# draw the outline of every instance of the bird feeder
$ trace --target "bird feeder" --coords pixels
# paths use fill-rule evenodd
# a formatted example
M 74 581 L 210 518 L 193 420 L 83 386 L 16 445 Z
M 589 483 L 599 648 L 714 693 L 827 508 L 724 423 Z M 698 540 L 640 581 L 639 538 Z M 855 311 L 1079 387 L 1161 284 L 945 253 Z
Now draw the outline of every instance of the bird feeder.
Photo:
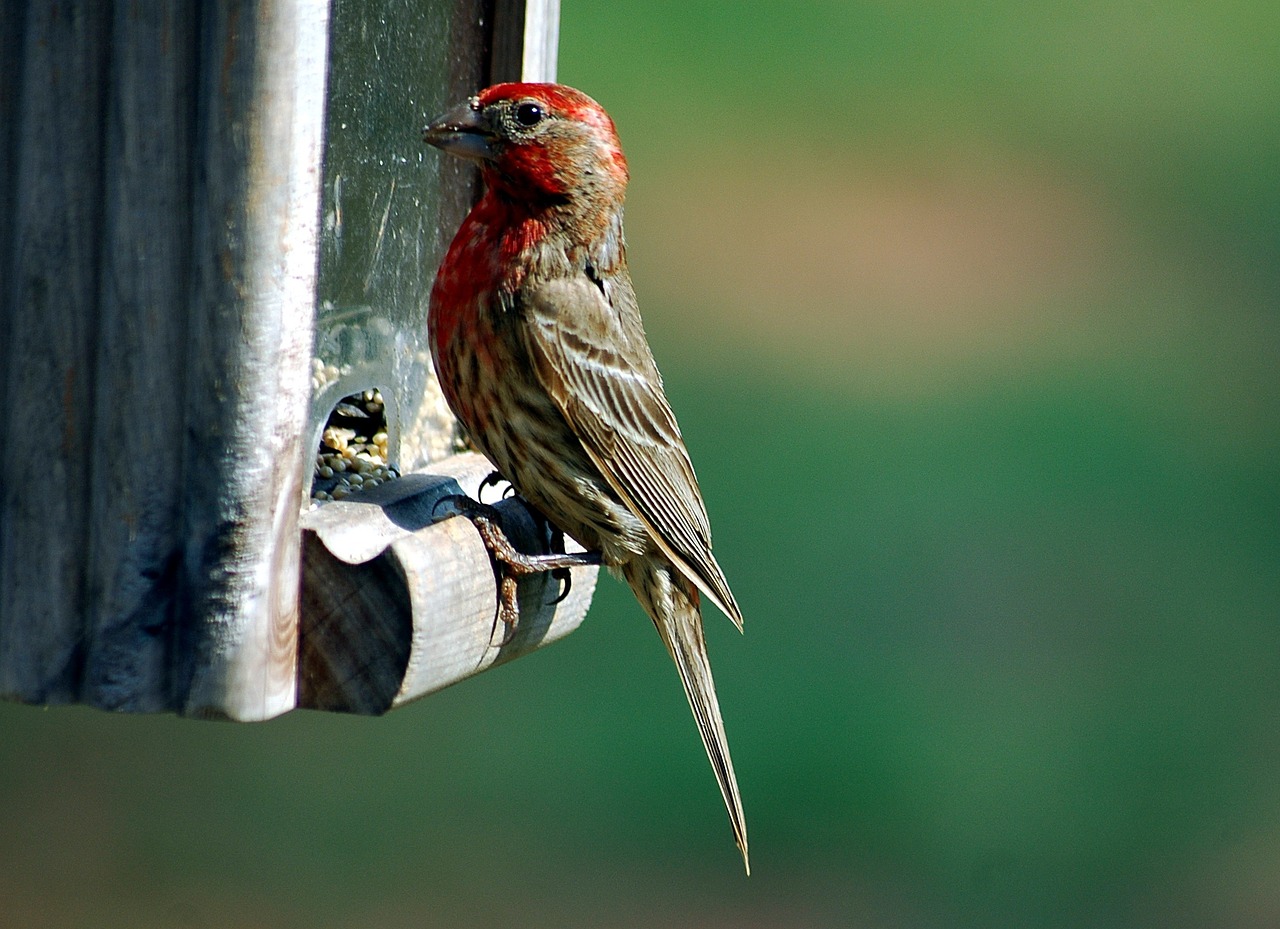
M 476 192 L 472 172 L 421 147 L 424 120 L 494 80 L 554 80 L 557 0 L 161 0 L 146 4 L 0 4 L 0 397 L 12 454 L 25 463 L 0 490 L 0 696 L 32 704 L 81 703 L 124 712 L 172 711 L 191 716 L 259 721 L 298 707 L 377 714 L 549 642 L 576 628 L 591 601 L 595 569 L 575 569 L 567 597 L 549 575 L 520 579 L 521 622 L 511 631 L 497 623 L 496 571 L 473 525 L 440 512 L 443 496 L 482 493 L 490 466 L 464 449 L 434 381 L 427 348 L 426 307 L 435 268 Z M 550 534 L 517 497 L 497 502 L 511 539 L 531 552 L 547 552 Z M 344 455 L 351 478 L 322 492 Z

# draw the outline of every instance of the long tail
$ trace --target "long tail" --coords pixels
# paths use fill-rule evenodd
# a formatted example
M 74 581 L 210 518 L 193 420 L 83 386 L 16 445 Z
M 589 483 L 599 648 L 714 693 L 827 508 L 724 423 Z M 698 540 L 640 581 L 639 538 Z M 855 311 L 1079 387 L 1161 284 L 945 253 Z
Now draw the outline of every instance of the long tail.
M 750 873 L 745 819 L 728 745 L 719 708 L 705 643 L 697 589 L 662 556 L 652 555 L 627 562 L 621 570 L 641 604 L 652 619 L 676 666 L 726 805 L 737 845 L 743 857 L 745 869 Z

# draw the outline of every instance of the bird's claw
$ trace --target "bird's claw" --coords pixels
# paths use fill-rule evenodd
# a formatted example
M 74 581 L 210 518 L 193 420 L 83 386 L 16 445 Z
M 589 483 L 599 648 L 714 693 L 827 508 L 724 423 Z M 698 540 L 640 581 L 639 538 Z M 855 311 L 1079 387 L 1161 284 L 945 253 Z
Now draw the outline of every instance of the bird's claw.
M 497 618 L 507 629 L 502 644 L 507 644 L 514 633 L 519 620 L 518 581 L 520 577 L 549 572 L 562 585 L 560 593 L 549 605 L 556 605 L 567 597 L 572 585 L 570 569 L 574 567 L 600 565 L 601 559 L 599 552 L 566 553 L 564 543 L 564 533 L 550 526 L 550 546 L 552 550 L 550 554 L 528 554 L 516 548 L 502 527 L 500 513 L 495 507 L 481 503 L 467 496 L 459 494 L 442 497 L 433 508 L 436 513 L 443 504 L 451 506 L 457 514 L 471 521 L 494 560 L 499 583 Z M 495 472 L 480 485 L 488 482 L 492 486 Z
M 508 499 L 516 495 L 516 489 L 501 473 L 495 470 L 491 472 L 483 479 L 480 482 L 477 489 L 477 497 L 481 496 L 486 489 L 491 488 L 495 488 L 500 484 L 506 483 L 507 487 L 502 491 L 501 499 Z
M 558 568 L 551 571 L 552 577 L 561 582 L 561 589 L 559 595 L 549 602 L 554 606 L 564 601 L 568 596 L 572 588 L 572 573 L 569 568 Z M 549 535 L 549 547 L 552 553 L 566 553 L 564 532 L 544 519 Z
M 568 596 L 572 587 L 572 574 L 569 568 L 554 569 L 550 572 L 553 578 L 561 582 L 561 590 L 558 596 L 550 601 L 550 605 L 557 605 L 565 600 Z

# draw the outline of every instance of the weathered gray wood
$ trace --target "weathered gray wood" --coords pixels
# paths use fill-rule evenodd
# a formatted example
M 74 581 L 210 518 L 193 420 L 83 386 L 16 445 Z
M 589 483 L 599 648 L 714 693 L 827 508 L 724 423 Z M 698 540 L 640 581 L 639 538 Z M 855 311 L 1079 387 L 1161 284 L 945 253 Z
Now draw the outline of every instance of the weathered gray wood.
M 558 48 L 559 0 L 496 0 L 496 10 L 492 60 L 489 77 L 491 83 L 522 80 L 534 82 L 555 81 L 556 67 Z
M 328 11 L 326 0 L 242 0 L 208 6 L 201 37 L 199 164 L 194 196 L 196 254 L 215 258 L 198 263 L 191 297 L 186 422 L 199 425 L 187 431 L 184 459 L 186 534 L 183 569 L 193 614 L 203 619 L 193 640 L 194 668 L 183 711 L 193 715 L 223 715 L 242 720 L 267 718 L 293 708 L 295 697 L 298 549 L 297 519 L 311 456 L 305 429 L 309 398 L 319 204 L 319 159 L 323 120 Z
M 3 218 L 15 216 L 16 174 L 16 159 L 14 149 L 20 134 L 18 122 L 22 83 L 23 41 L 26 34 L 25 21 L 28 4 L 25 0 L 0 0 L 0 308 L 6 306 L 12 274 L 12 244 L 13 222 Z M 9 344 L 7 314 L 0 313 L 0 346 Z M 7 378 L 0 374 L 0 409 L 5 409 Z
M 105 181 L 94 371 L 89 550 L 85 567 L 91 594 L 85 605 L 85 665 L 79 699 L 103 708 L 140 712 L 163 710 L 173 705 L 171 660 L 182 554 L 183 445 L 174 434 L 174 425 L 183 422 L 191 255 L 191 150 L 197 27 L 195 7 L 184 0 L 159 0 L 138 6 L 114 4 L 106 108 Z
M 94 115 L 102 112 L 106 72 L 106 36 L 110 23 L 107 4 L 31 4 L 25 12 L 25 35 L 6 39 L 6 47 L 21 46 L 19 115 L 4 131 L 20 130 L 10 148 L 16 167 L 9 240 L 12 255 L 2 287 L 7 329 L 3 350 L 4 410 L 19 411 L 39 431 L 46 449 L 38 494 L 22 481 L 5 481 L 0 491 L 0 692 L 39 702 L 66 702 L 77 698 L 84 648 L 83 619 L 87 596 L 83 567 L 88 555 L 94 356 L 102 179 L 102 138 Z
M 522 578 L 519 584 L 520 622 L 510 633 L 496 618 L 498 582 L 478 533 L 467 519 L 438 517 L 435 506 L 445 495 L 463 493 L 475 497 L 491 466 L 476 454 L 463 454 L 434 464 L 428 472 L 412 474 L 353 499 L 328 504 L 304 516 L 304 573 L 299 706 L 362 713 L 382 713 L 569 634 L 583 619 L 595 586 L 596 568 L 575 568 L 569 595 L 558 604 L 559 582 L 549 574 Z M 522 502 L 512 497 L 497 504 L 511 539 L 528 552 L 547 552 L 546 539 Z

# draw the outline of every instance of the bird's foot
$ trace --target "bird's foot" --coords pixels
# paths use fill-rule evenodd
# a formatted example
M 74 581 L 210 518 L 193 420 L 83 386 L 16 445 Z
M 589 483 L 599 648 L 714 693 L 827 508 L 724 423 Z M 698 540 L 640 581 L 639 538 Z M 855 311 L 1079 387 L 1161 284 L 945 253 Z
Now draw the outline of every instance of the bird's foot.
M 562 584 L 561 593 L 550 603 L 557 604 L 567 596 L 571 586 L 570 568 L 601 565 L 601 554 L 596 552 L 566 553 L 564 547 L 564 533 L 550 526 L 552 552 L 548 554 L 528 554 L 517 549 L 502 528 L 501 515 L 496 508 L 476 501 L 464 495 L 452 495 L 438 501 L 437 508 L 444 504 L 451 506 L 455 512 L 472 522 L 497 564 L 499 578 L 498 619 L 507 629 L 506 643 L 516 627 L 519 617 L 517 586 L 520 577 L 549 572 Z

